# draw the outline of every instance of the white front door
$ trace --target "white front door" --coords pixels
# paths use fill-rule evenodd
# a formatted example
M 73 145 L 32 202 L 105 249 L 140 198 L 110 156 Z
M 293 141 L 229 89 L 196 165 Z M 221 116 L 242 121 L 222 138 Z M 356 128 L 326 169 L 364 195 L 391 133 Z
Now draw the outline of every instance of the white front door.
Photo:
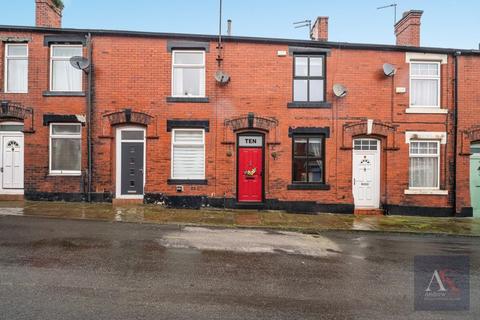
M 380 141 L 375 139 L 354 139 L 353 162 L 353 191 L 354 203 L 356 208 L 379 208 L 380 202 Z
M 23 191 L 24 177 L 24 144 L 23 146 L 24 139 L 22 135 L 14 134 L 0 134 L 1 140 L 2 157 L 1 158 L 1 184 L 0 193 L 18 193 L 19 191 Z

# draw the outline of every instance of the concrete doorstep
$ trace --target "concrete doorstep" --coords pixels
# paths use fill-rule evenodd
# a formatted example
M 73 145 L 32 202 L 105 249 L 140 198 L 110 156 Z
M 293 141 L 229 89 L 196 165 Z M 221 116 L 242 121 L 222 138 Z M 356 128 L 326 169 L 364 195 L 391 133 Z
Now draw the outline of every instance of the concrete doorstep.
M 314 233 L 331 230 L 356 231 L 393 232 L 428 234 L 439 234 L 469 236 L 480 236 L 480 219 L 470 218 L 450 218 L 399 216 L 362 215 L 347 215 L 324 213 L 314 215 L 310 214 L 291 214 L 279 211 L 235 210 L 225 210 L 206 208 L 200 210 L 182 209 L 172 209 L 156 205 L 146 205 L 140 204 L 125 206 L 114 206 L 110 204 L 100 204 L 53 202 L 35 202 L 31 201 L 19 202 L 0 202 L 0 216 L 5 215 L 91 220 L 115 222 L 149 223 L 240 228 L 256 228 L 286 230 L 308 233 Z

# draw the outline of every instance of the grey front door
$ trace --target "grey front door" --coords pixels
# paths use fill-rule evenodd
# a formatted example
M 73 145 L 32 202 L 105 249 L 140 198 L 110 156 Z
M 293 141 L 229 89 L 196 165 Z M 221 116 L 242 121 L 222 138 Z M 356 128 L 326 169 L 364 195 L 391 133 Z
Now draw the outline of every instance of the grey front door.
M 143 195 L 144 167 L 143 169 L 144 162 L 144 146 L 143 142 L 122 142 L 121 147 L 121 195 Z

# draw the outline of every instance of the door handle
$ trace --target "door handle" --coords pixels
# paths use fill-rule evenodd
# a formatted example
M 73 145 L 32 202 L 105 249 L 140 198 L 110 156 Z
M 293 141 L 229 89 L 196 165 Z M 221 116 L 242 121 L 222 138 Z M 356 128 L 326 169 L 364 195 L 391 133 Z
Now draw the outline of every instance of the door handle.
M 354 186 L 356 183 L 356 179 L 354 177 L 353 182 Z
M 2 167 L 0 167 L 0 173 L 3 173 L 4 172 L 4 168 Z

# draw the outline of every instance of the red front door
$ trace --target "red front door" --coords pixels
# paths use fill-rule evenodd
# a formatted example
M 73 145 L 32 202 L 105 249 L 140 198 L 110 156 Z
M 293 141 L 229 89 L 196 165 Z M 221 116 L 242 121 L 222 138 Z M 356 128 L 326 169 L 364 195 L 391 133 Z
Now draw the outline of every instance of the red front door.
M 243 202 L 262 202 L 263 186 L 263 149 L 258 147 L 254 148 L 244 147 L 239 147 L 238 152 L 238 201 Z

